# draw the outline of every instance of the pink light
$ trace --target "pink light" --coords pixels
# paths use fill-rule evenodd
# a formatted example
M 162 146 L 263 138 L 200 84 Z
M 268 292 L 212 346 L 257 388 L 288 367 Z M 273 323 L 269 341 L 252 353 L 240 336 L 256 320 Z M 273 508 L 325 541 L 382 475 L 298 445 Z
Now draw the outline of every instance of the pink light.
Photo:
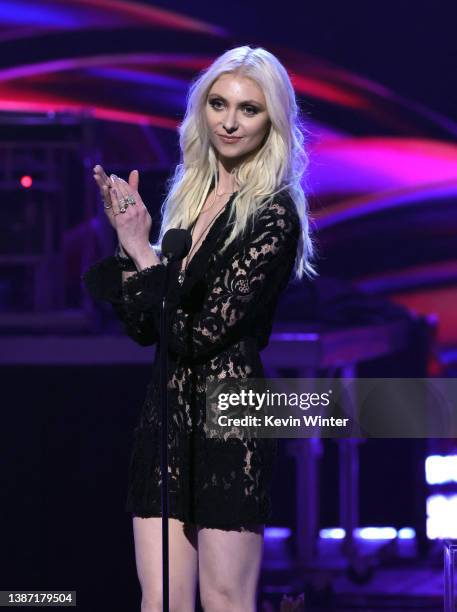
M 0 108 L 3 110 L 10 110 L 26 112 L 72 112 L 76 114 L 81 114 L 89 110 L 93 116 L 99 119 L 110 121 L 115 121 L 138 125 L 150 125 L 163 128 L 175 130 L 178 124 L 178 120 L 159 116 L 125 111 L 114 109 L 110 109 L 103 107 L 82 105 L 61 99 L 47 99 L 42 101 L 26 99 L 9 99 L 0 97 Z
M 320 230 L 347 221 L 352 218 L 358 218 L 376 213 L 382 210 L 395 209 L 402 207 L 422 205 L 427 204 L 431 198 L 444 198 L 455 194 L 457 189 L 457 180 L 453 180 L 415 186 L 410 188 L 392 189 L 386 189 L 380 193 L 344 200 L 336 205 L 328 207 L 315 213 L 315 226 Z
M 145 65 L 149 67 L 157 66 L 162 67 L 179 67 L 194 71 L 207 67 L 211 62 L 211 56 L 197 55 L 191 57 L 187 54 L 137 53 L 114 53 L 90 56 L 66 58 L 28 64 L 0 69 L 0 82 L 12 81 L 46 75 L 52 75 L 85 68 L 122 65 Z
M 314 164 L 310 167 L 309 182 L 314 185 L 323 185 L 319 191 L 332 192 L 367 193 L 405 187 L 410 188 L 450 180 L 455 180 L 457 176 L 457 148 L 455 144 L 424 138 L 366 137 L 345 137 L 325 140 L 314 144 L 312 152 Z
M 329 102 L 343 106 L 356 109 L 368 109 L 374 105 L 368 101 L 363 93 L 359 94 L 354 92 L 350 92 L 346 86 L 341 86 L 337 83 L 326 82 L 322 78 L 311 76 L 300 75 L 289 70 L 292 82 L 297 92 Z
M 32 186 L 33 182 L 32 177 L 28 175 L 25 175 L 21 177 L 20 182 L 21 186 L 25 188 L 29 188 Z
M 156 7 L 150 7 L 138 2 L 134 2 L 122 0 L 98 0 L 94 3 L 93 0 L 77 0 L 78 4 L 87 6 L 92 14 L 94 8 L 104 10 L 104 16 L 112 14 L 122 19 L 122 25 L 129 16 L 132 20 L 132 23 L 144 25 L 146 23 L 156 27 L 168 28 L 206 33 L 210 35 L 221 36 L 228 36 L 229 32 L 225 29 L 219 26 L 172 11 Z

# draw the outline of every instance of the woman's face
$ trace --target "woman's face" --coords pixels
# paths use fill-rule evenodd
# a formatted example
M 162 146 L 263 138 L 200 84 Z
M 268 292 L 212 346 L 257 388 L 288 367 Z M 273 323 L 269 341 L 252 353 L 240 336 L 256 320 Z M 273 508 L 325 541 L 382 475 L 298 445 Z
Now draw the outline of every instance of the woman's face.
M 211 142 L 221 157 L 226 160 L 233 161 L 254 151 L 261 145 L 270 125 L 270 121 L 266 106 L 266 101 L 261 88 L 252 79 L 232 74 L 224 74 L 214 82 L 208 94 L 205 109 Z

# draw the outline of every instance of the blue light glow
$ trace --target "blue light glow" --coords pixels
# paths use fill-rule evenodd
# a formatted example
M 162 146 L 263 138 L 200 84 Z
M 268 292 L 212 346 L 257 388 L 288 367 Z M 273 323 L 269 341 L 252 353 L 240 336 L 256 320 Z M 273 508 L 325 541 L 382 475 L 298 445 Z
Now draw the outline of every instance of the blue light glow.
M 291 535 L 291 529 L 284 527 L 266 527 L 265 530 L 265 538 L 269 540 L 288 539 Z

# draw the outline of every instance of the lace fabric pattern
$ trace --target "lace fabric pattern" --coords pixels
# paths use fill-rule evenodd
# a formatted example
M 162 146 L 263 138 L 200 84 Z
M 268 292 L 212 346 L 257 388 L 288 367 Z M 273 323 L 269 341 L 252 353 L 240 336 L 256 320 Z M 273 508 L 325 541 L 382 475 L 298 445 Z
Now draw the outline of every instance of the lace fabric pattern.
M 207 438 L 205 423 L 207 381 L 229 378 L 263 378 L 264 374 L 259 351 L 267 345 L 277 300 L 289 281 L 296 255 L 300 229 L 298 213 L 290 196 L 283 194 L 276 197 L 259 211 L 250 233 L 225 253 L 219 254 L 217 247 L 228 233 L 227 222 L 229 207 L 220 215 L 191 259 L 188 270 L 189 274 L 182 287 L 177 282 L 178 265 L 170 274 L 168 293 L 169 367 L 168 374 L 168 472 L 170 516 L 202 526 L 224 529 L 249 529 L 251 525 L 267 523 L 271 515 L 271 483 L 277 450 L 277 440 L 241 437 Z M 160 343 L 160 297 L 165 279 L 165 267 L 163 263 L 141 270 L 122 283 L 121 272 L 112 256 L 92 265 L 82 278 L 94 299 L 110 302 L 118 318 L 123 322 L 126 333 L 138 344 L 146 346 Z M 161 416 L 159 400 L 158 353 L 156 349 L 152 374 L 138 424 L 133 433 L 133 445 L 130 463 L 126 510 L 142 517 L 161 516 L 160 435 Z

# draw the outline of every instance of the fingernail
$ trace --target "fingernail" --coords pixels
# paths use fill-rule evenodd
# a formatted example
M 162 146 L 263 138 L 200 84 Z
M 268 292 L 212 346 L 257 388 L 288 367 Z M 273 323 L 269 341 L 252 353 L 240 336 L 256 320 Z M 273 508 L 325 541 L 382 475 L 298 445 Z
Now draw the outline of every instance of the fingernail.
M 115 174 L 111 174 L 110 177 L 113 181 L 114 180 L 118 178 Z

